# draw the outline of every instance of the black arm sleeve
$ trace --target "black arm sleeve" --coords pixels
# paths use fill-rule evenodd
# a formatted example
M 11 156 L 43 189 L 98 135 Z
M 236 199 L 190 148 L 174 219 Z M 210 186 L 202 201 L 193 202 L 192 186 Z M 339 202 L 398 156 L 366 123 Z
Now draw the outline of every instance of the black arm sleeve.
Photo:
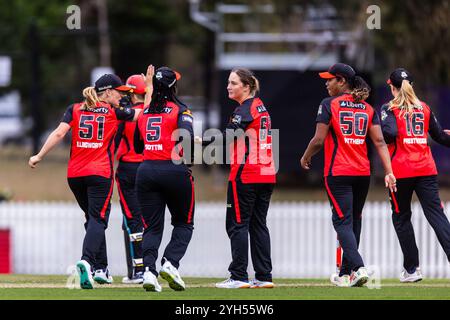
M 398 131 L 397 125 L 394 113 L 390 110 L 389 109 L 388 105 L 383 105 L 381 109 L 381 126 L 383 135 L 386 143 L 389 144 L 395 141 L 396 137 L 397 137 Z
M 114 154 L 116 153 L 119 147 L 120 143 L 122 139 L 123 132 L 125 127 L 125 123 L 120 123 L 114 139 L 115 147 Z
M 372 125 L 380 125 L 380 120 L 377 112 L 374 109 L 374 114 L 372 120 Z
M 320 123 L 329 124 L 331 120 L 332 113 L 331 112 L 331 102 L 333 98 L 327 98 L 323 100 L 322 101 L 318 109 L 316 120 L 316 123 Z
M 433 112 L 430 109 L 429 129 L 428 131 L 433 140 L 442 145 L 447 146 L 445 147 L 450 147 L 450 135 L 444 132 L 444 131 L 437 120 Z
M 129 108 L 120 107 L 118 108 L 114 108 L 115 113 L 118 120 L 131 121 L 133 120 L 135 113 L 135 109 Z
M 143 153 L 144 149 L 144 142 L 141 137 L 139 130 L 138 123 L 136 123 L 136 125 L 134 135 L 134 148 L 136 153 L 141 154 Z
M 73 119 L 73 104 L 66 109 L 66 110 L 61 120 L 61 122 L 64 122 L 70 125 Z
M 188 164 L 193 164 L 194 160 L 194 141 L 193 122 L 193 118 L 192 114 L 190 110 L 186 108 L 187 109 L 181 109 L 178 116 L 178 128 L 186 130 L 189 134 L 189 140 L 187 141 L 184 140 L 185 136 L 179 136 L 177 143 L 182 143 L 183 150 L 185 159 Z M 186 156 L 190 158 L 186 160 Z

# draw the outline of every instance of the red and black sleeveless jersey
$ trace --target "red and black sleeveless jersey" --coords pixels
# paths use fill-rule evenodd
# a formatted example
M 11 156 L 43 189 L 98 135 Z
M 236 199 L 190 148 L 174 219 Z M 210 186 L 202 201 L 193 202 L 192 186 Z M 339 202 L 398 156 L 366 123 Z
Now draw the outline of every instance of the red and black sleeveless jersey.
M 178 144 L 179 138 L 179 132 L 173 133 L 178 129 L 185 129 L 184 134 L 188 133 L 192 148 L 193 143 L 193 117 L 191 112 L 186 106 L 176 104 L 172 102 L 168 102 L 161 112 L 156 113 L 149 108 L 146 108 L 138 119 L 137 128 L 135 136 L 135 148 L 138 152 L 143 146 L 143 154 L 144 160 L 166 160 L 179 161 L 183 155 L 183 148 Z M 193 156 L 193 147 L 189 152 Z
M 120 124 L 118 134 L 119 136 L 117 142 L 118 140 L 117 160 L 125 162 L 131 162 L 138 163 L 143 161 L 143 155 L 135 152 L 134 145 L 134 136 L 135 132 L 136 124 L 131 122 L 124 122 Z M 133 109 L 143 109 L 143 103 L 133 105 Z
M 272 150 L 271 118 L 261 99 L 256 97 L 248 99 L 236 108 L 233 113 L 227 126 L 225 137 L 227 143 L 232 135 L 227 133 L 229 132 L 239 137 L 234 142 L 230 144 L 230 165 L 231 169 L 229 177 L 229 181 L 234 181 L 239 180 L 243 183 L 276 183 L 276 173 Z M 242 135 L 236 135 L 236 130 L 240 129 L 244 131 Z
M 344 94 L 337 96 L 324 99 L 319 107 L 316 122 L 322 123 L 330 125 L 328 134 L 326 138 L 324 147 L 325 159 L 324 176 L 370 176 L 370 162 L 368 158 L 368 153 L 366 141 L 366 137 L 369 129 L 372 125 L 379 125 L 379 120 L 378 116 L 372 107 L 366 101 L 355 102 L 351 94 Z
M 97 175 L 109 178 L 113 176 L 113 165 L 114 139 L 117 129 L 119 120 L 132 120 L 135 113 L 134 109 L 126 108 L 114 108 L 107 104 L 98 103 L 95 108 L 88 108 L 85 110 L 81 110 L 83 103 L 77 103 L 68 107 L 62 120 L 70 125 L 72 130 L 72 137 L 71 152 L 68 167 L 68 178 L 84 176 Z
M 422 176 L 437 175 L 437 169 L 428 142 L 428 132 L 436 142 L 450 147 L 450 136 L 444 132 L 436 119 L 429 106 L 422 101 L 419 108 L 415 108 L 412 114 L 405 113 L 400 116 L 400 110 L 396 108 L 389 110 L 389 104 L 382 105 L 381 114 L 382 131 L 390 152 L 393 171 L 396 178 L 404 178 Z

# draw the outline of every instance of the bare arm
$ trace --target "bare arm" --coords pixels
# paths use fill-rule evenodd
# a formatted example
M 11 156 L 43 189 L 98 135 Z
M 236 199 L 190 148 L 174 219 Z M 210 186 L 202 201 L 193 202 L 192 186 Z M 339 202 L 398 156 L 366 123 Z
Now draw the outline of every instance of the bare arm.
M 44 158 L 44 156 L 58 144 L 59 144 L 64 137 L 71 128 L 70 125 L 62 121 L 59 126 L 50 134 L 43 146 L 37 155 L 32 156 L 29 160 L 29 164 L 31 168 L 35 168 L 37 164 Z
M 135 113 L 132 121 L 135 122 L 136 122 L 140 115 L 142 111 L 142 109 L 134 109 L 135 111 Z
M 329 124 L 317 123 L 316 127 L 316 131 L 314 136 L 311 140 L 301 159 L 301 165 L 305 170 L 309 170 L 311 167 L 311 158 L 316 154 L 323 148 L 324 142 L 329 130 Z
M 389 152 L 382 133 L 380 125 L 372 125 L 369 129 L 369 135 L 374 144 L 374 145 L 381 160 L 385 173 L 385 186 L 389 188 L 392 192 L 396 192 L 396 179 L 393 173 Z

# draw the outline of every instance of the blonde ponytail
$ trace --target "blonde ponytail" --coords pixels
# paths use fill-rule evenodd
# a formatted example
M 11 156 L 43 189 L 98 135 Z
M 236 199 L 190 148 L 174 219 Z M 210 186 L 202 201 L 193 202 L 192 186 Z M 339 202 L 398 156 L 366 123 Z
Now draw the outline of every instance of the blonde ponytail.
M 82 93 L 85 99 L 85 100 L 82 107 L 81 106 L 81 110 L 85 110 L 88 108 L 95 108 L 96 106 L 100 101 L 96 91 L 94 87 L 88 87 L 84 89 Z
M 416 95 L 412 86 L 408 80 L 403 80 L 401 87 L 397 96 L 389 102 L 389 111 L 396 108 L 400 109 L 400 117 L 405 116 L 408 114 L 412 114 L 415 108 L 419 108 L 422 104 Z
M 251 94 L 253 95 L 256 95 L 260 90 L 260 86 L 259 81 L 253 74 L 252 77 L 254 81 L 253 86 L 251 86 L 251 92 L 252 90 Z

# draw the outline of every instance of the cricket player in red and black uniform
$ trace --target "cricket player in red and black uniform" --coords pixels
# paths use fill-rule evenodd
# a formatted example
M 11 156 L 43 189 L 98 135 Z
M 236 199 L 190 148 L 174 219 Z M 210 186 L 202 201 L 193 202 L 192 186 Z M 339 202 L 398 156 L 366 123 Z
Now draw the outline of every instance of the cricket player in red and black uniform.
M 33 169 L 52 148 L 62 140 L 67 132 L 72 128 L 72 141 L 70 157 L 68 165 L 68 183 L 78 203 L 85 214 L 86 220 L 85 226 L 86 234 L 84 239 L 81 260 L 76 264 L 80 277 L 80 286 L 84 289 L 93 289 L 93 280 L 99 283 L 111 283 L 112 279 L 107 268 L 107 254 L 105 236 L 110 210 L 110 201 L 113 189 L 113 171 L 114 137 L 116 133 L 119 121 L 135 121 L 140 112 L 127 108 L 117 108 L 122 95 L 120 91 L 128 89 L 116 75 L 105 74 L 95 82 L 95 86 L 84 89 L 83 94 L 86 99 L 83 103 L 76 103 L 69 106 L 58 128 L 53 131 L 38 154 L 30 158 L 29 164 Z
M 408 71 L 402 68 L 397 68 L 390 76 L 388 80 L 394 99 L 382 106 L 381 112 L 382 128 L 385 139 L 388 144 L 394 173 L 397 178 L 397 192 L 390 192 L 393 224 L 399 240 L 404 257 L 403 270 L 400 277 L 400 282 L 414 282 L 422 280 L 422 275 L 419 265 L 419 256 L 411 220 L 411 205 L 412 195 L 415 191 L 427 219 L 434 230 L 441 245 L 450 262 L 450 224 L 445 214 L 439 195 L 436 166 L 428 142 L 428 134 L 435 141 L 444 146 L 450 147 L 450 136 L 441 127 L 429 106 L 417 98 L 412 86 L 412 76 Z
M 143 232 L 143 224 L 135 189 L 135 183 L 137 170 L 143 159 L 143 155 L 134 151 L 134 137 L 136 125 L 131 122 L 123 122 L 119 126 L 116 136 L 117 158 L 119 162 L 116 173 L 115 179 L 117 186 L 121 206 L 123 215 L 123 225 L 128 275 L 122 279 L 122 282 L 128 284 L 138 284 L 143 282 L 142 238 Z M 125 85 L 130 88 L 126 97 L 121 101 L 121 105 L 128 106 L 134 109 L 143 109 L 146 87 L 143 75 L 132 75 L 127 80 Z
M 232 261 L 228 269 L 231 278 L 216 284 L 217 288 L 235 289 L 240 288 L 273 288 L 270 236 L 266 221 L 271 197 L 276 181 L 276 171 L 272 153 L 272 142 L 271 119 L 266 107 L 259 97 L 254 96 L 259 92 L 259 82 L 250 70 L 244 69 L 234 69 L 230 74 L 227 88 L 229 98 L 239 103 L 232 115 L 223 136 L 224 142 L 230 149 L 230 165 L 231 169 L 228 182 L 226 228 L 231 243 Z M 248 264 L 249 235 L 252 261 L 255 271 L 255 278 L 249 282 L 247 270 Z
M 171 222 L 173 226 L 172 237 L 165 250 L 161 262 L 160 276 L 168 282 L 170 287 L 175 290 L 185 290 L 185 284 L 178 271 L 180 261 L 185 254 L 193 233 L 195 201 L 194 190 L 194 180 L 188 167 L 185 162 L 192 163 L 193 147 L 193 119 L 191 111 L 176 98 L 176 85 L 180 77 L 178 73 L 166 67 L 161 67 L 154 71 L 148 69 L 146 78 L 147 90 L 153 86 L 153 94 L 146 92 L 145 108 L 137 124 L 135 139 L 135 150 L 139 153 L 143 150 L 144 160 L 137 171 L 136 184 L 137 195 L 144 222 L 143 247 L 143 258 L 145 270 L 143 286 L 145 290 L 160 292 L 161 288 L 157 280 L 156 261 L 163 234 L 165 209 L 167 205 L 171 215 Z M 182 143 L 177 143 L 182 139 Z
M 320 73 L 321 78 L 327 79 L 326 85 L 328 92 L 331 97 L 324 99 L 319 107 L 316 122 L 317 122 L 315 135 L 309 144 L 301 160 L 301 164 L 304 169 L 310 169 L 312 156 L 325 146 L 324 183 L 333 213 L 332 219 L 340 244 L 343 249 L 343 261 L 339 276 L 334 283 L 339 286 L 361 286 L 368 281 L 368 274 L 361 256 L 358 251 L 362 222 L 362 212 L 368 191 L 370 179 L 370 163 L 367 150 L 366 138 L 370 137 L 373 142 L 382 161 L 385 172 L 385 183 L 391 190 L 395 190 L 395 179 L 393 175 L 388 150 L 383 138 L 378 116 L 372 107 L 364 100 L 369 96 L 370 88 L 361 77 L 357 76 L 353 68 L 345 64 L 337 63 L 326 72 Z

